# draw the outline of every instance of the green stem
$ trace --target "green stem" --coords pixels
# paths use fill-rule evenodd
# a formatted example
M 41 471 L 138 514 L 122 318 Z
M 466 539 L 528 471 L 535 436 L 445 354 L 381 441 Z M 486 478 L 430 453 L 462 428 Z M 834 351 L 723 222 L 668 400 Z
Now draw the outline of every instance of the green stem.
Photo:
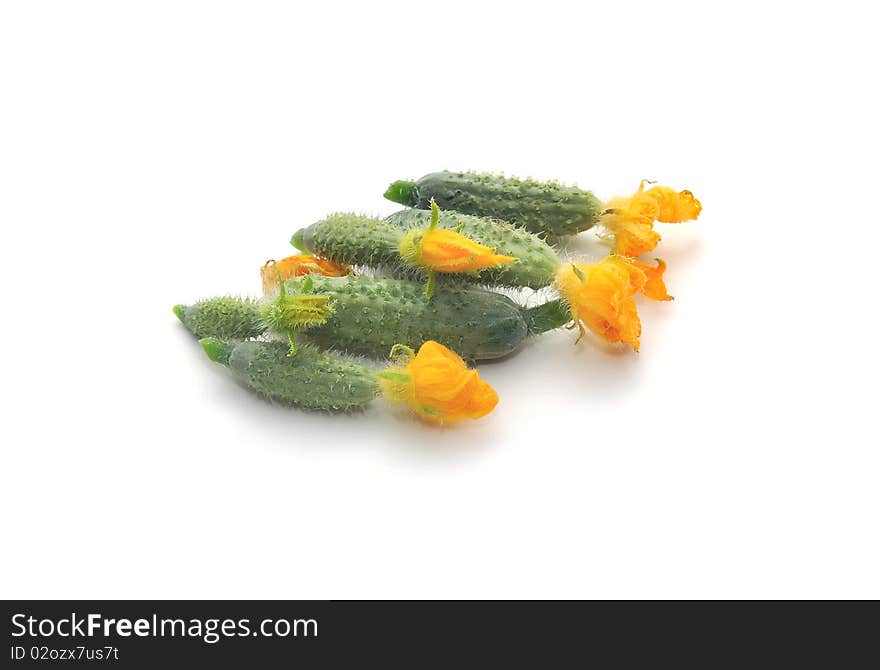
M 416 199 L 415 194 L 415 182 L 400 180 L 392 183 L 384 193 L 384 197 L 389 200 L 407 206 L 413 206 Z
M 229 360 L 230 355 L 233 349 L 232 345 L 212 337 L 208 337 L 198 341 L 210 359 L 215 362 L 223 365 L 227 365 Z
M 558 299 L 549 301 L 537 306 L 523 309 L 523 315 L 526 321 L 529 334 L 536 335 L 559 328 L 572 321 L 572 317 L 568 307 L 563 300 Z
M 301 252 L 305 253 L 309 252 L 304 239 L 304 229 L 300 229 L 293 234 L 290 241 L 291 245 Z
M 436 273 L 432 270 L 427 270 L 427 282 L 425 295 L 427 301 L 430 301 L 434 295 L 436 282 Z

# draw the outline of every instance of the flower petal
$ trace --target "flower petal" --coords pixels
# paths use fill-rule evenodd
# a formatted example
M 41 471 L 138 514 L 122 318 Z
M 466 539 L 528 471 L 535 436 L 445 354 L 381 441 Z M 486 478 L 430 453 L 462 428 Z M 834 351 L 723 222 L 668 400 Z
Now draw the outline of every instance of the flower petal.
M 652 266 L 636 260 L 630 261 L 634 267 L 642 271 L 647 279 L 642 290 L 645 296 L 654 300 L 663 301 L 668 301 L 674 299 L 668 292 L 663 277 L 667 267 L 666 263 L 661 259 L 655 259 L 657 262 L 657 266 Z
M 677 192 L 673 188 L 662 186 L 656 186 L 646 190 L 645 195 L 654 199 L 658 206 L 658 213 L 656 219 L 661 222 L 676 223 L 697 219 L 702 209 L 701 202 L 695 198 L 692 192 L 688 190 Z
M 662 237 L 653 229 L 651 224 L 623 222 L 613 228 L 615 235 L 614 253 L 625 256 L 635 257 L 654 249 Z

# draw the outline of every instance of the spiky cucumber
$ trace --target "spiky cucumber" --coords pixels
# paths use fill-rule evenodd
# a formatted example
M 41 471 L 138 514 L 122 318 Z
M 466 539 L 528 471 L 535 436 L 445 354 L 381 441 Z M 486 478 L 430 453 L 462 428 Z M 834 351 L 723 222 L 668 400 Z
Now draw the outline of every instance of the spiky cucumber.
M 326 297 L 329 307 L 325 322 L 309 324 L 303 333 L 305 339 L 326 348 L 335 348 L 376 358 L 385 358 L 393 344 L 402 344 L 415 349 L 427 340 L 435 340 L 454 350 L 465 359 L 482 360 L 498 358 L 514 351 L 528 335 L 535 335 L 566 325 L 572 318 L 563 302 L 556 300 L 532 308 L 523 308 L 505 296 L 485 289 L 456 284 L 446 286 L 429 301 L 425 299 L 422 284 L 402 279 L 351 276 L 327 277 L 314 276 L 290 279 L 284 285 L 292 297 L 307 295 Z M 272 321 L 276 330 L 282 330 L 284 320 L 277 317 L 279 298 L 262 302 L 240 299 L 241 309 L 214 310 L 211 300 L 204 300 L 189 307 L 175 308 L 175 314 L 189 314 L 189 323 L 201 324 L 200 336 L 210 336 L 205 327 L 207 320 L 199 318 L 199 312 L 205 310 L 214 315 L 223 315 L 225 319 L 215 317 L 210 323 L 217 333 L 242 332 L 249 328 L 252 336 L 258 336 L 270 330 L 267 320 Z M 231 298 L 216 298 L 225 302 Z
M 305 228 L 299 230 L 291 237 L 291 244 L 301 251 L 321 256 L 335 262 L 341 262 L 347 265 L 366 265 L 370 266 L 399 265 L 401 261 L 398 247 L 404 235 L 400 228 L 380 219 L 349 213 L 335 213 Z
M 286 343 L 274 341 L 248 341 L 233 343 L 214 338 L 205 338 L 199 341 L 211 360 L 228 367 L 237 380 L 259 394 L 279 402 L 306 408 L 330 411 L 347 411 L 362 408 L 380 393 L 379 384 L 374 371 L 360 364 L 308 347 L 300 347 L 295 356 L 290 356 Z
M 306 331 L 307 339 L 325 347 L 337 347 L 350 352 L 376 357 L 386 356 L 391 346 L 397 343 L 417 348 L 425 341 L 435 340 L 455 351 L 465 359 L 480 360 L 497 358 L 512 352 L 527 335 L 527 325 L 520 307 L 505 296 L 486 290 L 458 285 L 447 285 L 429 301 L 425 299 L 423 286 L 419 283 L 400 279 L 354 276 L 342 278 L 313 277 L 310 292 L 329 297 L 334 311 L 325 323 L 314 326 Z M 292 279 L 287 282 L 288 291 L 295 292 L 301 288 L 302 280 Z
M 429 226 L 431 213 L 412 209 L 397 213 L 385 220 L 344 213 L 335 214 L 296 232 L 290 241 L 297 249 L 350 265 L 388 266 L 395 270 L 403 267 L 398 247 L 408 230 Z M 448 211 L 440 211 L 438 227 L 457 231 L 476 242 L 491 248 L 498 254 L 517 258 L 516 262 L 484 270 L 478 276 L 458 275 L 469 280 L 511 287 L 541 288 L 550 284 L 560 261 L 552 248 L 538 237 L 503 221 L 474 217 Z
M 536 233 L 557 236 L 571 235 L 588 229 L 598 222 L 603 205 L 591 192 L 550 181 L 543 182 L 530 179 L 520 179 L 487 173 L 441 171 L 426 175 L 415 181 L 397 181 L 391 184 L 383 196 L 402 205 L 428 210 L 432 197 L 441 209 L 479 216 L 497 217 Z
M 214 337 L 226 339 L 246 339 L 258 336 L 267 330 L 261 314 L 260 302 L 251 299 L 232 297 L 216 297 L 189 305 L 178 305 L 174 307 L 174 312 L 187 328 L 198 337 Z

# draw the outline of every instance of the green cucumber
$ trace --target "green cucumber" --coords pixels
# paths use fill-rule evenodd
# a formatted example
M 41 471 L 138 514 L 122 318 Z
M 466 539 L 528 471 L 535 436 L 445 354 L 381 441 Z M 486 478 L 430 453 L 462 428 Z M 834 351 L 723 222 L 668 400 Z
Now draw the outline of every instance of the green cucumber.
M 574 234 L 589 229 L 597 223 L 604 206 L 591 192 L 550 181 L 542 182 L 529 179 L 524 180 L 487 173 L 457 172 L 443 171 L 429 174 L 416 181 L 397 181 L 391 184 L 384 195 L 388 199 L 406 206 L 429 210 L 432 197 L 442 210 L 453 210 L 467 214 L 500 218 L 538 234 L 545 234 L 557 237 Z
M 174 312 L 187 328 L 197 337 L 215 337 L 225 339 L 246 339 L 259 336 L 267 329 L 262 318 L 260 303 L 256 300 L 239 298 L 231 297 L 217 297 L 188 305 L 178 305 L 174 307 Z
M 291 239 L 291 244 L 304 253 L 319 255 L 332 261 L 353 265 L 383 266 L 402 264 L 398 247 L 404 235 L 400 228 L 380 219 L 349 213 L 335 213 L 295 233 Z
M 394 271 L 405 269 L 398 248 L 406 232 L 412 228 L 427 227 L 430 222 L 430 213 L 412 209 L 397 213 L 384 220 L 352 214 L 334 214 L 294 234 L 290 242 L 299 250 L 350 265 L 389 267 Z M 517 262 L 481 271 L 480 276 L 454 275 L 459 279 L 511 287 L 541 288 L 550 284 L 560 262 L 552 247 L 536 236 L 502 221 L 463 215 L 456 212 L 441 211 L 438 227 L 457 230 L 474 241 L 491 248 L 498 254 L 518 258 Z
M 408 280 L 359 276 L 329 277 L 313 275 L 289 280 L 284 285 L 290 296 L 313 295 L 326 297 L 330 308 L 325 322 L 309 324 L 301 333 L 304 339 L 325 348 L 334 348 L 384 360 L 393 344 L 402 344 L 416 349 L 427 340 L 437 340 L 467 360 L 482 360 L 498 358 L 514 351 L 526 337 L 560 327 L 572 320 L 568 310 L 560 300 L 553 300 L 537 307 L 523 308 L 505 296 L 485 289 L 459 284 L 449 284 L 427 301 L 422 284 Z M 175 313 L 189 315 L 184 325 L 200 324 L 199 336 L 216 335 L 206 330 L 207 319 L 199 318 L 203 310 L 213 315 L 210 325 L 219 333 L 246 332 L 255 337 L 270 331 L 265 317 L 279 313 L 273 307 L 275 299 L 262 302 L 240 299 L 240 309 L 215 309 L 210 299 L 188 307 L 175 307 Z M 216 298 L 224 304 L 232 298 Z M 281 330 L 281 322 L 276 322 L 277 333 Z M 215 315 L 225 315 L 225 321 Z
M 428 302 L 425 297 L 423 284 L 406 280 L 357 276 L 337 278 L 312 276 L 311 293 L 329 296 L 334 311 L 325 323 L 311 327 L 306 332 L 307 339 L 324 347 L 336 347 L 349 352 L 375 357 L 387 356 L 393 344 L 402 344 L 416 349 L 425 341 L 434 340 L 448 347 L 464 358 L 474 360 L 494 359 L 512 352 L 529 333 L 521 308 L 506 296 L 486 290 L 458 285 L 447 285 Z M 302 288 L 302 280 L 297 278 L 287 281 L 288 290 L 292 293 Z
M 300 347 L 295 356 L 288 355 L 288 345 L 277 341 L 248 341 L 232 343 L 213 338 L 203 338 L 200 342 L 210 359 L 227 367 L 238 381 L 259 394 L 281 403 L 312 409 L 338 412 L 360 409 L 380 394 L 380 387 L 374 371 L 360 364 L 307 347 Z

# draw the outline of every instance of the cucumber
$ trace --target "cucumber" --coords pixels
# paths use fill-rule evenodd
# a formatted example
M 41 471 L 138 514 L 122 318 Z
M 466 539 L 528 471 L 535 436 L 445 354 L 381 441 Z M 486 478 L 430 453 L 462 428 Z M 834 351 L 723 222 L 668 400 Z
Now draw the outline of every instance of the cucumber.
M 402 205 L 428 210 L 432 197 L 442 210 L 453 210 L 466 214 L 499 218 L 538 234 L 546 234 L 555 237 L 576 234 L 598 224 L 603 205 L 591 192 L 550 181 L 542 182 L 529 179 L 522 180 L 488 173 L 456 172 L 443 171 L 429 174 L 416 181 L 397 181 L 391 184 L 383 196 Z
M 429 301 L 425 299 L 422 284 L 410 280 L 359 276 L 329 277 L 312 275 L 288 280 L 284 286 L 291 295 L 309 294 L 326 297 L 332 307 L 323 323 L 311 324 L 301 332 L 304 339 L 325 348 L 335 348 L 384 360 L 393 344 L 401 344 L 415 349 L 428 340 L 436 340 L 469 360 L 484 360 L 497 358 L 515 351 L 526 337 L 560 327 L 571 321 L 570 313 L 562 301 L 554 300 L 535 307 L 523 308 L 505 296 L 485 289 L 459 284 L 448 284 Z M 202 301 L 189 307 L 177 306 L 174 313 L 187 315 L 184 325 L 199 324 L 199 336 L 213 336 L 230 339 L 221 333 L 248 333 L 247 337 L 255 337 L 270 331 L 265 319 L 276 300 L 259 302 L 239 298 L 239 309 L 228 309 L 229 297 Z M 215 309 L 214 300 L 220 301 L 224 309 Z M 201 318 L 201 311 L 209 312 L 211 319 Z
M 197 337 L 214 337 L 226 339 L 246 339 L 259 336 L 267 329 L 262 317 L 260 303 L 256 300 L 239 298 L 231 297 L 218 297 L 198 302 L 188 306 L 178 305 L 174 307 L 174 312 L 187 328 Z
M 334 307 L 333 313 L 325 323 L 311 327 L 306 332 L 307 339 L 324 347 L 338 347 L 346 351 L 373 357 L 385 357 L 393 344 L 402 344 L 415 349 L 428 340 L 434 340 L 448 347 L 464 358 L 474 360 L 494 359 L 511 353 L 529 333 L 520 307 L 507 297 L 487 290 L 457 285 L 447 285 L 429 301 L 425 299 L 423 286 L 417 282 L 388 278 L 351 277 L 335 278 L 314 276 L 311 292 L 328 296 Z M 292 279 L 287 281 L 288 291 L 294 292 L 300 289 L 302 280 Z
M 430 213 L 412 209 L 397 213 L 385 220 L 350 214 L 335 214 L 296 232 L 290 241 L 297 249 L 349 265 L 388 267 L 394 272 L 405 268 L 400 256 L 399 246 L 406 233 L 414 228 L 427 227 L 430 222 Z M 541 288 L 550 284 L 560 262 L 552 247 L 536 236 L 502 221 L 463 215 L 456 212 L 441 211 L 438 228 L 457 230 L 467 237 L 478 243 L 494 249 L 495 253 L 516 258 L 517 262 L 483 270 L 478 277 L 467 275 L 449 275 L 459 279 L 519 288 Z M 414 270 L 406 265 L 408 271 Z
M 248 341 L 232 343 L 213 338 L 203 338 L 200 343 L 211 360 L 228 367 L 238 381 L 259 394 L 281 403 L 312 409 L 339 412 L 360 409 L 380 394 L 379 382 L 374 371 L 360 364 L 307 347 L 300 347 L 295 356 L 288 356 L 288 345 L 277 341 Z
M 308 253 L 319 255 L 332 261 L 352 265 L 382 266 L 387 265 L 401 265 L 401 260 L 398 247 L 404 236 L 400 228 L 380 219 L 348 213 L 335 213 L 295 233 L 291 239 L 291 244 L 299 250 Z

